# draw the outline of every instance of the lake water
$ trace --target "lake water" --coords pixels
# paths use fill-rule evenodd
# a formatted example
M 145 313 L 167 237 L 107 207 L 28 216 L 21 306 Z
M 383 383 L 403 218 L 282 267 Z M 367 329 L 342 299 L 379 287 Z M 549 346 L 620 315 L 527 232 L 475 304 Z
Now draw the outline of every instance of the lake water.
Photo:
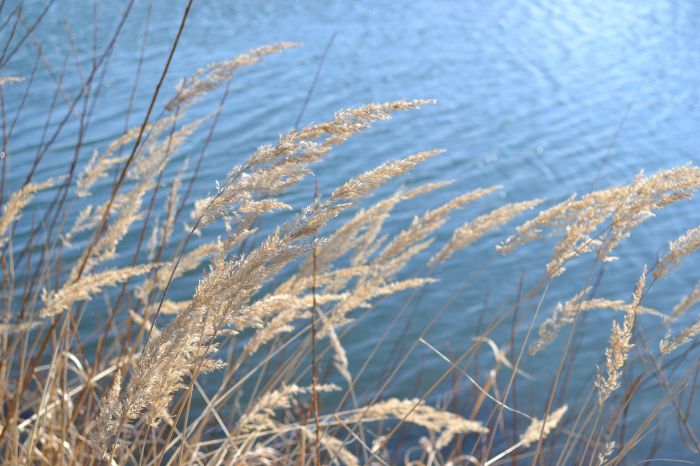
M 507 202 L 544 197 L 548 206 L 577 192 L 630 181 L 640 169 L 649 173 L 688 162 L 700 163 L 700 2 L 547 1 L 493 1 L 455 2 L 428 0 L 372 2 L 328 1 L 196 1 L 162 93 L 164 104 L 179 78 L 210 62 L 231 57 L 258 46 L 279 41 L 303 41 L 304 47 L 283 52 L 237 74 L 191 199 L 207 195 L 233 164 L 243 160 L 260 144 L 272 142 L 295 122 L 326 46 L 335 35 L 302 122 L 315 122 L 330 118 L 336 109 L 398 99 L 435 98 L 440 103 L 381 123 L 342 146 L 315 170 L 321 194 L 326 193 L 343 181 L 386 160 L 435 147 L 448 151 L 380 192 L 387 195 L 401 184 L 408 187 L 433 179 L 455 179 L 455 184 L 410 204 L 411 210 L 398 210 L 387 225 L 391 232 L 406 226 L 414 214 L 474 188 L 502 184 L 504 189 L 454 216 L 437 240 L 446 240 L 452 227 Z M 470 346 L 481 312 L 487 321 L 515 300 L 521 276 L 526 290 L 542 275 L 554 242 L 537 242 L 510 256 L 500 257 L 493 247 L 514 229 L 514 222 L 452 258 L 433 275 L 442 281 L 424 292 L 411 321 L 403 319 L 360 383 L 361 392 L 370 394 L 402 331 L 404 345 L 410 345 L 445 303 L 449 305 L 425 337 L 444 352 L 457 355 Z M 140 121 L 163 66 L 184 6 L 184 1 L 153 0 L 149 16 L 149 1 L 136 3 L 115 46 L 82 152 L 81 161 L 121 134 L 146 26 L 148 40 L 131 122 Z M 115 28 L 125 2 L 97 2 L 96 31 L 91 2 L 60 0 L 51 7 L 35 34 L 54 73 L 58 73 L 68 57 L 64 88 L 71 99 L 79 87 L 79 75 L 68 31 L 73 37 L 82 74 L 88 72 L 95 35 L 101 51 Z M 617 250 L 620 260 L 608 267 L 597 294 L 607 298 L 628 300 L 644 264 L 652 265 L 669 241 L 700 222 L 697 199 L 669 208 L 639 228 Z M 12 188 L 20 185 L 32 161 L 55 86 L 42 63 L 8 151 Z M 608 339 L 612 314 L 604 312 L 588 315 L 566 400 L 574 408 L 586 394 Z M 358 368 L 405 299 L 405 295 L 382 303 L 345 337 L 351 368 Z M 447 367 L 421 345 L 385 396 L 409 396 L 430 385 Z M 695 256 L 675 273 L 654 287 L 645 303 L 666 312 L 700 279 Z M 573 262 L 566 273 L 553 281 L 543 303 L 543 315 L 548 315 L 558 301 L 568 299 L 585 286 L 592 261 L 590 257 Z M 40 179 L 63 172 L 73 153 L 75 121 L 71 121 L 40 167 Z M 549 387 L 565 338 L 559 338 L 552 347 L 525 362 L 525 369 L 537 375 L 536 387 Z M 28 40 L 1 73 L 29 77 L 36 58 L 36 49 Z M 672 422 L 657 456 L 693 460 Z M 630 423 L 640 422 L 657 402 L 660 390 L 642 393 L 630 413 Z M 200 131 L 176 158 L 165 179 L 170 180 L 186 155 L 194 159 L 207 131 Z M 313 199 L 308 179 L 285 198 L 298 208 Z M 10 113 L 19 105 L 21 85 L 2 91 Z M 171 298 L 186 298 L 200 275 L 191 273 Z M 45 2 L 25 2 L 26 18 L 36 18 Z M 218 93 L 192 113 L 199 116 L 216 108 Z M 643 319 L 653 348 L 662 332 Z M 450 299 L 478 268 L 484 268 L 455 300 Z M 507 324 L 493 337 L 505 345 L 511 332 Z M 8 2 L 0 16 L 4 21 L 16 2 Z M 483 351 L 483 366 L 493 364 L 487 351 Z M 95 194 L 106 195 L 109 186 L 101 184 Z M 647 451 L 643 446 L 635 456 L 644 459 Z M 686 325 L 698 312 L 691 311 Z

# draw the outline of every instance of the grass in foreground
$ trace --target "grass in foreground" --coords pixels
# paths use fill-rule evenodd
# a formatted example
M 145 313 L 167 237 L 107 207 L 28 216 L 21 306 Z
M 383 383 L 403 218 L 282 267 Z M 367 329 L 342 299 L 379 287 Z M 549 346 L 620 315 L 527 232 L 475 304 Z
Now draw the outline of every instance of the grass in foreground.
M 689 417 L 697 370 L 688 360 L 700 322 L 683 329 L 667 330 L 700 300 L 697 286 L 669 314 L 644 306 L 644 298 L 656 281 L 664 279 L 682 259 L 700 248 L 700 226 L 671 243 L 669 250 L 649 272 L 644 268 L 628 302 L 596 297 L 594 278 L 630 231 L 662 208 L 692 197 L 700 185 L 700 169 L 689 164 L 576 197 L 543 209 L 539 198 L 507 204 L 463 223 L 443 245 L 434 245 L 436 234 L 451 216 L 465 217 L 461 210 L 501 187 L 477 187 L 417 216 L 397 234 L 386 233 L 385 222 L 392 212 L 451 183 L 437 180 L 381 198 L 372 197 L 380 187 L 443 152 L 438 150 L 422 152 L 383 164 L 352 179 L 300 209 L 285 203 L 286 190 L 309 179 L 312 169 L 338 145 L 391 115 L 435 103 L 429 100 L 388 102 L 339 111 L 328 121 L 288 131 L 273 145 L 259 147 L 245 162 L 232 167 L 213 195 L 191 202 L 191 191 L 234 72 L 298 44 L 282 43 L 257 49 L 230 60 L 210 64 L 183 81 L 161 112 L 129 130 L 91 158 L 79 173 L 73 164 L 63 177 L 41 179 L 41 170 L 32 170 L 19 188 L 2 198 L 0 237 L 2 280 L 0 453 L 6 464 L 348 464 L 513 464 L 523 462 L 550 464 L 618 464 L 647 452 L 642 440 L 674 419 L 692 453 L 700 451 L 700 445 Z M 357 393 L 358 382 L 411 306 L 436 283 L 430 275 L 454 254 L 515 219 L 530 215 L 497 249 L 505 254 L 548 235 L 558 238 L 541 280 L 480 326 L 480 333 L 462 353 L 447 356 L 425 338 L 431 322 L 405 352 L 394 355 L 370 397 Z M 584 399 L 565 399 L 580 337 L 579 325 L 587 312 L 615 310 L 608 347 L 600 349 L 602 363 Z M 351 367 L 342 341 L 347 332 L 397 293 L 407 298 L 362 367 Z M 429 388 L 410 400 L 382 396 L 410 360 L 417 347 L 428 349 L 444 370 Z M 548 314 L 540 302 L 574 257 L 591 257 L 590 279 L 580 292 Z M 186 162 L 166 189 L 164 172 L 188 137 L 207 123 L 211 129 L 190 178 Z M 521 366 L 557 339 L 566 341 L 554 379 L 535 381 Z M 627 425 L 628 411 L 638 392 L 660 387 L 664 394 L 640 425 Z M 188 120 L 190 109 L 220 87 L 227 89 L 217 110 L 202 119 Z M 656 319 L 667 334 L 658 340 L 659 350 L 636 328 L 640 314 Z M 189 299 L 174 300 L 169 292 L 188 274 L 202 273 Z M 494 341 L 494 332 L 509 326 L 523 330 L 523 341 Z M 35 218 L 25 215 L 34 198 L 42 194 L 54 197 Z M 486 345 L 494 355 L 494 366 L 484 370 L 475 355 Z M 526 404 L 518 391 L 535 384 L 537 400 Z M 270 217 L 286 219 L 265 235 L 259 226 Z M 100 182 L 112 187 L 104 200 L 92 192 Z M 21 85 L 21 77 L 2 77 L 0 87 Z M 36 167 L 51 143 L 39 144 Z M 625 372 L 633 359 L 636 363 L 634 379 Z M 446 403 L 436 396 L 447 391 L 454 395 Z M 429 252 L 428 262 L 415 265 Z

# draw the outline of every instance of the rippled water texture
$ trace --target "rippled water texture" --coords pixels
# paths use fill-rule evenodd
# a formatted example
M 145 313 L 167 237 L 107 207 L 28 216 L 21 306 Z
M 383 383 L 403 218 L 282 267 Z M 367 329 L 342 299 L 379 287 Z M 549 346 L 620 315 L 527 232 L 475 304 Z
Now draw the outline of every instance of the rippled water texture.
M 294 125 L 326 44 L 335 36 L 302 122 L 321 121 L 338 109 L 365 103 L 406 98 L 436 98 L 439 105 L 399 116 L 348 142 L 316 169 L 320 192 L 325 193 L 346 179 L 388 159 L 431 148 L 446 148 L 448 154 L 433 160 L 401 181 L 407 187 L 431 179 L 455 179 L 456 184 L 410 205 L 414 210 L 397 212 L 388 224 L 393 231 L 403 227 L 416 213 L 473 188 L 503 183 L 503 193 L 486 198 L 449 222 L 449 228 L 508 201 L 544 198 L 547 206 L 577 192 L 629 181 L 641 170 L 651 172 L 689 162 L 699 163 L 700 131 L 700 2 L 503 1 L 451 2 L 432 0 L 369 2 L 197 1 L 166 81 L 161 104 L 170 96 L 178 79 L 210 61 L 231 57 L 259 45 L 280 41 L 301 41 L 304 47 L 282 53 L 236 75 L 226 105 L 191 198 L 210 193 L 229 167 Z M 391 347 L 404 331 L 404 345 L 411 345 L 436 312 L 447 306 L 425 338 L 444 351 L 458 353 L 470 345 L 482 312 L 488 319 L 515 300 L 521 276 L 526 287 L 542 276 L 553 242 L 536 243 L 510 256 L 500 257 L 493 247 L 515 227 L 511 225 L 483 239 L 434 272 L 441 283 L 420 296 L 411 320 L 402 320 L 360 383 L 361 390 L 372 391 L 376 377 L 392 357 Z M 130 123 L 140 122 L 164 62 L 184 5 L 182 1 L 154 0 L 149 14 L 149 2 L 137 2 L 114 48 L 81 155 L 81 163 L 122 133 L 145 28 L 148 32 L 144 62 Z M 65 93 L 74 96 L 92 57 L 93 36 L 102 50 L 116 25 L 125 2 L 97 2 L 96 30 L 91 2 L 58 0 L 34 34 L 53 73 L 60 73 L 66 59 Z M 612 299 L 629 299 L 643 264 L 652 264 L 670 240 L 700 222 L 697 199 L 669 208 L 638 229 L 619 247 L 620 260 L 607 268 L 598 293 Z M 8 157 L 12 188 L 19 187 L 32 162 L 56 84 L 41 62 L 33 92 L 17 125 Z M 567 400 L 572 405 L 587 394 L 609 334 L 612 315 L 601 313 L 588 315 Z M 358 368 L 406 298 L 386 300 L 344 339 L 354 367 Z M 421 346 L 385 395 L 410 395 L 439 376 L 446 366 Z M 666 311 L 700 278 L 695 256 L 664 282 L 656 285 L 644 304 Z M 565 275 L 554 280 L 541 308 L 546 316 L 558 300 L 567 299 L 585 286 L 591 263 L 589 258 L 573 262 Z M 525 368 L 541 378 L 532 389 L 546 389 L 559 361 L 564 338 L 559 338 L 552 348 L 525 362 Z M 63 173 L 74 151 L 75 137 L 60 138 L 40 166 L 41 178 Z M 2 74 L 30 76 L 37 51 L 29 41 L 19 50 Z M 657 401 L 660 392 L 642 392 L 629 422 L 639 422 Z M 671 428 L 658 455 L 685 456 L 677 430 Z M 203 131 L 178 155 L 166 178 L 171 179 L 184 157 L 195 157 L 207 131 Z M 312 180 L 290 191 L 288 199 L 297 208 L 313 200 Z M 172 292 L 172 298 L 188 297 L 200 273 L 194 273 Z M 4 96 L 8 109 L 17 108 L 20 92 L 9 87 Z M 26 2 L 26 18 L 36 18 L 45 3 Z M 199 107 L 198 116 L 216 108 L 219 93 Z M 506 326 L 493 338 L 507 342 L 510 330 Z M 63 134 L 75 135 L 76 122 L 71 120 Z M 69 34 L 73 39 L 80 63 L 78 71 Z M 105 196 L 109 187 L 103 183 L 95 194 Z M 484 365 L 493 364 L 484 350 Z M 394 184 L 381 191 L 387 193 L 399 186 Z M 469 273 L 482 270 L 473 281 Z

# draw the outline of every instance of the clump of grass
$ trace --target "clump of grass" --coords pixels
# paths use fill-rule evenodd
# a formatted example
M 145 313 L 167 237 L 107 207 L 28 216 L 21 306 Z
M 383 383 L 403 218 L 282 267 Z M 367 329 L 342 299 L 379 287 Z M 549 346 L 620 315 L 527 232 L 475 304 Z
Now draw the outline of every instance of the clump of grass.
M 397 113 L 437 103 L 430 99 L 369 104 L 340 111 L 327 120 L 288 131 L 229 169 L 212 194 L 193 200 L 187 160 L 171 178 L 167 170 L 186 143 L 207 146 L 218 121 L 217 111 L 190 121 L 187 112 L 223 87 L 223 106 L 230 81 L 241 69 L 300 45 L 279 42 L 203 67 L 181 82 L 158 115 L 124 131 L 82 160 L 80 138 L 74 162 L 63 177 L 24 182 L 7 191 L 3 164 L 0 257 L 2 292 L 0 331 L 0 455 L 6 464 L 313 464 L 515 464 L 532 453 L 535 462 L 617 464 L 631 454 L 663 412 L 674 415 L 691 440 L 696 437 L 680 402 L 695 386 L 682 358 L 660 359 L 700 334 L 698 322 L 663 337 L 658 355 L 634 341 L 641 316 L 659 319 L 666 327 L 682 318 L 700 298 L 697 286 L 667 314 L 641 304 L 652 288 L 643 272 L 630 302 L 595 297 L 592 282 L 542 320 L 538 314 L 547 292 L 572 259 L 593 252 L 592 271 L 613 259 L 611 253 L 632 230 L 662 208 L 691 197 L 700 185 L 700 169 L 690 164 L 646 176 L 640 173 L 627 185 L 607 188 L 545 208 L 496 248 L 507 253 L 549 233 L 560 236 L 542 279 L 529 290 L 521 289 L 513 306 L 483 313 L 477 332 L 449 357 L 422 339 L 445 308 L 429 292 L 444 285 L 432 275 L 459 252 L 544 203 L 539 199 L 507 203 L 472 219 L 470 205 L 484 202 L 501 186 L 471 187 L 441 204 L 414 214 L 413 221 L 396 231 L 385 226 L 398 208 L 414 209 L 412 202 L 453 184 L 441 179 L 383 194 L 381 188 L 444 153 L 433 149 L 394 159 L 347 180 L 324 196 L 317 189 L 308 205 L 294 205 L 285 192 L 308 179 L 335 147 Z M 604 364 L 596 373 L 587 398 L 578 398 L 565 388 L 576 358 L 583 314 L 607 309 L 625 314 L 622 324 L 613 322 Z M 419 363 L 418 342 L 423 342 L 449 366 L 412 397 L 400 398 L 392 392 L 405 363 Z M 344 345 L 349 331 L 362 331 L 368 315 L 381 309 L 396 316 L 359 368 Z M 698 248 L 697 227 L 673 242 L 652 273 L 656 282 Z M 630 427 L 626 416 L 640 389 L 662 388 L 666 396 L 640 426 Z M 406 310 L 419 304 L 435 316 L 415 341 L 394 327 Z M 556 375 L 530 357 L 548 348 L 565 328 L 571 331 Z M 451 216 L 465 218 L 442 245 L 439 234 Z M 185 286 L 187 277 L 200 276 L 196 288 L 175 298 L 172 289 Z M 494 365 L 486 367 L 477 356 L 484 342 L 492 349 Z M 50 142 L 38 149 L 35 164 L 39 176 Z M 40 191 L 54 200 L 37 206 L 31 200 Z M 21 85 L 21 78 L 1 77 L 0 86 Z M 91 92 L 81 93 L 76 101 L 90 109 Z M 475 274 L 490 272 L 467 262 L 459 265 Z M 510 320 L 510 341 L 496 335 Z M 403 295 L 406 303 L 398 309 L 387 304 Z M 208 126 L 210 135 L 201 142 L 197 133 Z M 539 324 L 537 339 L 530 344 L 530 332 Z M 524 402 L 523 390 L 532 391 L 532 403 Z M 386 348 L 391 337 L 399 341 L 392 352 Z M 262 227 L 270 218 L 283 219 L 273 226 Z M 371 390 L 359 391 L 369 377 Z M 588 406 L 597 391 L 597 408 Z M 378 356 L 388 356 L 383 371 Z M 5 142 L 12 134 L 3 124 Z M 32 222 L 28 209 L 42 221 Z M 17 227 L 26 235 L 15 238 Z
M 700 186 L 700 169 L 691 165 L 686 165 L 659 172 L 649 177 L 640 172 L 629 185 L 608 188 L 587 194 L 577 200 L 575 195 L 563 202 L 539 213 L 537 217 L 518 227 L 516 234 L 508 238 L 499 248 L 500 252 L 507 253 L 529 242 L 541 238 L 545 229 L 549 229 L 554 233 L 563 233 L 563 238 L 556 244 L 554 255 L 547 265 L 547 271 L 550 277 L 560 275 L 565 269 L 564 265 L 573 258 L 583 253 L 594 252 L 599 260 L 610 261 L 616 258 L 610 254 L 623 238 L 627 237 L 636 226 L 654 216 L 654 212 L 681 200 L 690 198 Z
M 29 203 L 37 192 L 48 189 L 55 185 L 56 179 L 49 179 L 45 181 L 37 183 L 27 183 L 19 190 L 11 195 L 9 200 L 2 206 L 2 215 L 0 218 L 0 247 L 4 247 L 9 239 L 7 235 L 9 227 L 20 218 L 23 210 Z
M 621 326 L 613 321 L 609 346 L 605 351 L 607 376 L 599 371 L 595 384 L 598 390 L 598 397 L 599 405 L 602 406 L 609 397 L 611 393 L 620 387 L 621 381 L 622 369 L 630 351 L 634 346 L 631 342 L 635 323 L 640 303 L 642 299 L 646 280 L 647 269 L 645 268 L 637 284 L 633 297 L 630 309 L 626 311 L 623 325 Z

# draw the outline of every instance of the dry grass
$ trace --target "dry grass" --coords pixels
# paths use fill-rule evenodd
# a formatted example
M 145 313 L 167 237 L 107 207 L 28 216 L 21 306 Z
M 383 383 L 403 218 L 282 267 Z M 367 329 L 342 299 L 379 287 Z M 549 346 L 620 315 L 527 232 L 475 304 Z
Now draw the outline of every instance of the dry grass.
M 442 370 L 428 388 L 405 400 L 387 395 L 405 363 L 421 359 L 414 350 L 435 321 L 414 341 L 405 342 L 394 326 L 408 308 L 440 283 L 429 275 L 458 252 L 543 203 L 539 199 L 506 204 L 461 224 L 443 245 L 434 244 L 449 217 L 470 217 L 462 211 L 500 187 L 476 187 L 416 216 L 396 234 L 384 225 L 394 210 L 451 184 L 438 180 L 378 197 L 378 189 L 444 152 L 436 149 L 392 160 L 349 180 L 325 196 L 318 192 L 307 206 L 292 206 L 284 194 L 294 185 L 304 182 L 335 147 L 397 112 L 412 111 L 436 102 L 421 100 L 371 104 L 339 111 L 327 121 L 291 130 L 232 168 L 212 195 L 191 200 L 186 163 L 171 180 L 164 174 L 182 146 L 206 126 L 216 127 L 215 113 L 190 121 L 188 111 L 233 78 L 235 71 L 300 44 L 279 43 L 203 67 L 181 82 L 158 116 L 130 129 L 80 163 L 83 171 L 39 182 L 27 181 L 5 196 L 0 221 L 0 263 L 2 267 L 2 320 L 0 324 L 0 456 L 5 464 L 280 464 L 513 464 L 531 459 L 548 464 L 618 464 L 641 447 L 639 440 L 673 415 L 689 439 L 688 450 L 697 452 L 692 422 L 682 414 L 696 383 L 683 358 L 662 359 L 700 334 L 700 322 L 668 333 L 660 342 L 660 353 L 648 348 L 649 333 L 637 334 L 640 316 L 656 319 L 668 328 L 700 300 L 698 286 L 669 313 L 641 306 L 651 289 L 643 272 L 630 302 L 594 297 L 591 284 L 544 319 L 538 316 L 542 299 L 573 258 L 592 253 L 593 270 L 614 259 L 610 254 L 632 230 L 662 208 L 691 197 L 700 186 L 700 167 L 685 165 L 568 200 L 540 211 L 497 248 L 504 253 L 543 237 L 546 231 L 561 236 L 540 282 L 522 292 L 514 304 L 489 316 L 478 337 L 466 342 L 453 357 L 430 353 L 428 362 Z M 624 314 L 623 323 L 613 322 L 609 346 L 585 402 L 564 389 L 566 360 L 572 365 L 577 353 L 567 344 L 556 378 L 532 356 L 548 347 L 567 328 L 570 342 L 580 337 L 578 323 L 587 311 L 609 309 Z M 354 367 L 343 343 L 349 329 L 360 330 L 371 312 L 403 293 L 406 305 L 388 311 L 397 315 L 362 367 Z M 699 248 L 697 227 L 674 242 L 652 273 L 656 282 Z M 627 425 L 628 408 L 641 388 L 664 388 L 663 397 L 641 425 Z M 405 355 L 390 354 L 384 370 L 376 354 L 388 355 L 384 342 L 389 334 L 412 346 Z M 198 284 L 185 299 L 174 300 L 171 291 L 198 273 Z M 495 339 L 497 328 L 524 329 L 525 338 Z M 358 394 L 358 381 L 375 368 L 370 395 Z M 485 341 L 495 357 L 487 369 L 476 355 Z M 39 210 L 31 202 L 39 191 L 56 198 Z M 431 300 L 425 310 L 439 316 L 448 304 Z M 533 390 L 534 402 L 523 405 L 522 386 Z M 20 78 L 0 77 L 0 85 L 22 86 Z M 260 226 L 272 216 L 285 219 L 273 228 Z M 538 339 L 529 343 L 530 331 L 539 323 Z M 29 221 L 28 208 L 43 221 Z M 598 406 L 588 405 L 597 389 Z M 207 241 L 193 244 L 197 235 L 206 235 Z

